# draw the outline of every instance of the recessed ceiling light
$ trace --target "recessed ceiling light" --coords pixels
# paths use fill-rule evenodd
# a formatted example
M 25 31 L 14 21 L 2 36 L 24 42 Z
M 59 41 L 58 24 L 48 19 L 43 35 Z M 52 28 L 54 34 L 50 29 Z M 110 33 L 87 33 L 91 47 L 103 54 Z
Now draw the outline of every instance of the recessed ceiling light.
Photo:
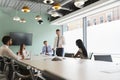
M 20 21 L 20 17 L 16 16 L 12 18 L 14 19 L 12 20 L 16 21 Z
M 43 2 L 46 4 L 51 4 L 55 2 L 52 0 L 44 0 Z
M 30 12 L 30 8 L 27 6 L 23 6 L 23 9 L 22 7 L 21 11 L 26 13 L 29 12 Z
M 39 25 L 40 24 L 43 24 L 43 20 L 38 20 Z
M 38 15 L 34 18 L 37 20 L 41 20 L 42 19 L 40 15 Z
M 20 21 L 22 23 L 26 23 L 26 20 L 23 18 L 21 18 Z
M 79 8 L 83 8 L 82 7 L 85 3 L 87 0 L 75 0 L 74 5 Z
M 55 11 L 52 11 L 51 14 L 52 17 L 61 17 L 63 15 Z
M 62 8 L 61 7 L 60 3 L 54 3 L 52 7 L 54 10 L 58 10 Z

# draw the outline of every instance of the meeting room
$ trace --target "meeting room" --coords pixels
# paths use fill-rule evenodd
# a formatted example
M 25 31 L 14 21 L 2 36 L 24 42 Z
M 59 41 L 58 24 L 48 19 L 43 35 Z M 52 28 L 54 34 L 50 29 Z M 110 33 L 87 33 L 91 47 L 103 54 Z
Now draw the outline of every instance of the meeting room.
M 119 35 L 120 33 L 120 0 L 0 0 L 0 80 L 120 80 L 120 39 Z

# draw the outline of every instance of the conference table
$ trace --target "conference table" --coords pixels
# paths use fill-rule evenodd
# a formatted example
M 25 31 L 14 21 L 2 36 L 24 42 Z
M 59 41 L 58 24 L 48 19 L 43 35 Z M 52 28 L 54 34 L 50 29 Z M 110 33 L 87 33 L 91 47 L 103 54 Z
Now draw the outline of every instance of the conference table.
M 120 80 L 120 65 L 118 64 L 117 64 L 110 62 L 96 61 L 88 60 L 77 58 L 68 58 L 58 57 L 62 59 L 62 61 L 52 61 L 52 57 L 53 59 L 54 57 L 45 56 L 41 55 L 43 56 L 35 56 L 31 58 L 33 59 L 27 60 L 19 60 L 20 63 L 21 61 L 21 63 L 34 68 L 41 71 L 46 70 L 56 75 L 66 79 L 67 80 Z

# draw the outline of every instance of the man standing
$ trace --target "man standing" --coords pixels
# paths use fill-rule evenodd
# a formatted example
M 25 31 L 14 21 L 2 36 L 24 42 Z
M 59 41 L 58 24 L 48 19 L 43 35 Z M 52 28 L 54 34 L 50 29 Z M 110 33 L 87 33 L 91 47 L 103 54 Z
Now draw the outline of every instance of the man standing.
M 57 28 L 56 33 L 57 37 L 55 38 L 54 45 L 54 50 L 56 50 L 56 55 L 59 56 L 63 56 L 64 49 L 63 45 L 64 47 L 65 42 L 64 38 L 61 34 L 60 30 L 58 29 Z
M 44 41 L 43 43 L 44 45 L 42 49 L 42 54 L 48 55 L 52 55 L 52 50 L 50 44 L 49 46 L 47 41 Z

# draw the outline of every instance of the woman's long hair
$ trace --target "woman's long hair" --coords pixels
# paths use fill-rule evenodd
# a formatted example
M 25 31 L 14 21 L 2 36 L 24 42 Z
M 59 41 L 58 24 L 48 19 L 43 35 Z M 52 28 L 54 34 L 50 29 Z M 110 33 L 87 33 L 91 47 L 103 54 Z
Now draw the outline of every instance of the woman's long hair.
M 21 44 L 20 47 L 20 55 L 23 55 L 23 48 L 25 44 Z
M 86 49 L 81 39 L 77 39 L 79 40 L 76 40 L 76 45 L 79 47 L 77 48 L 81 48 L 84 56 L 88 57 Z

